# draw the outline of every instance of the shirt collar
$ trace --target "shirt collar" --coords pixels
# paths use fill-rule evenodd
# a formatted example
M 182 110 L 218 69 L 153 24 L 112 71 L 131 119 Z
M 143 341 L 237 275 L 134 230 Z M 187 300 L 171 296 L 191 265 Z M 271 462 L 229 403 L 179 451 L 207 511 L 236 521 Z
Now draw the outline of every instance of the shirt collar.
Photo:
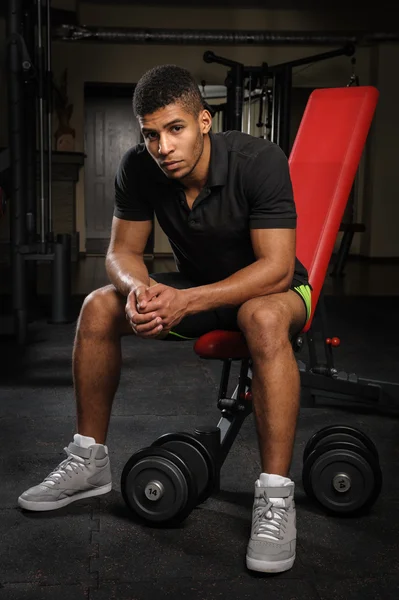
M 209 135 L 211 144 L 211 153 L 207 185 L 208 187 L 223 186 L 227 183 L 228 163 L 228 152 L 225 139 L 223 135 L 214 134 L 210 133 Z

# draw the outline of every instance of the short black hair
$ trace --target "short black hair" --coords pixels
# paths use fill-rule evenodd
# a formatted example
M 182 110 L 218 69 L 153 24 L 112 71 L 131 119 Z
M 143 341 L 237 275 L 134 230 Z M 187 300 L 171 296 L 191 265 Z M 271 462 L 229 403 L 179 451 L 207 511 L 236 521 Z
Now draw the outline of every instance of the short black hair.
M 195 80 L 189 71 L 179 66 L 170 64 L 156 66 L 146 72 L 140 79 L 135 88 L 133 96 L 133 109 L 136 117 L 142 117 L 145 115 L 150 114 L 173 103 L 180 103 L 185 110 L 197 117 L 204 106 L 201 94 L 198 86 Z

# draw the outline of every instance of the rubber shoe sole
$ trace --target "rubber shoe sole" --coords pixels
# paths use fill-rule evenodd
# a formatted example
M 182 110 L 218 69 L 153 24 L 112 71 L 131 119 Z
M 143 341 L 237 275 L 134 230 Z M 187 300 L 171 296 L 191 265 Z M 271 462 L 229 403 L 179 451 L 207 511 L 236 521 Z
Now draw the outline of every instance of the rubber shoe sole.
M 283 572 L 290 569 L 293 565 L 295 560 L 295 554 L 294 556 L 282 561 L 267 561 L 246 557 L 246 564 L 248 569 L 255 571 L 269 573 L 276 573 Z
M 21 497 L 18 498 L 18 503 L 21 508 L 32 511 L 47 511 L 59 509 L 71 503 L 81 499 L 102 495 L 112 491 L 112 482 L 99 488 L 78 493 L 66 498 L 61 499 L 56 501 L 42 502 L 29 501 L 24 499 Z

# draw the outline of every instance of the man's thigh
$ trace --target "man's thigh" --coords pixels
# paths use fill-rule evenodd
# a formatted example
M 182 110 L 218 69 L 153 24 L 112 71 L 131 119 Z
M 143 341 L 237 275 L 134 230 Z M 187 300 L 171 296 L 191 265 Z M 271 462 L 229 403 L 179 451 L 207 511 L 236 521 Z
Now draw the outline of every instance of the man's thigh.
M 202 312 L 183 318 L 181 322 L 171 330 L 164 340 L 172 341 L 196 339 L 202 335 L 211 331 L 220 330 L 239 331 L 237 319 L 239 307 L 223 307 L 215 310 Z M 263 297 L 265 303 L 272 302 L 274 307 L 276 302 L 286 303 L 291 315 L 290 335 L 295 335 L 301 331 L 311 314 L 311 294 L 310 287 L 294 279 L 290 292 L 283 294 L 275 294 Z M 176 272 L 156 273 L 150 274 L 150 279 L 154 282 L 163 284 L 178 289 L 185 289 L 195 287 L 199 285 L 180 273 Z

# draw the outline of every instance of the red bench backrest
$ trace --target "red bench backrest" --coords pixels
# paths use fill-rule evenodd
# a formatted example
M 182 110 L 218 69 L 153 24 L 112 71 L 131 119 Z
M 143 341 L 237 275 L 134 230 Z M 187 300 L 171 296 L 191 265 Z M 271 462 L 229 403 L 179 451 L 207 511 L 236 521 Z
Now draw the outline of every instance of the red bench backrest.
M 308 268 L 310 282 L 313 289 L 312 299 L 313 303 L 312 319 L 325 278 L 341 222 L 358 167 L 375 110 L 379 94 L 377 89 L 371 86 L 359 86 L 316 90 L 310 95 L 289 159 L 290 169 L 298 217 L 297 230 L 297 257 Z

